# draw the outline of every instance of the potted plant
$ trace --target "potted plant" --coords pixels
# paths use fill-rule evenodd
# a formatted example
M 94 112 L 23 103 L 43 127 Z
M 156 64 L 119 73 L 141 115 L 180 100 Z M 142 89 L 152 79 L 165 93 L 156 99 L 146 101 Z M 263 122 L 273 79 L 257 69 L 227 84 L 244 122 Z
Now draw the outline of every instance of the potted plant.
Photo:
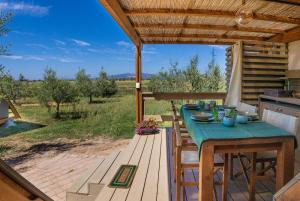
M 136 133 L 140 135 L 150 134 L 154 134 L 159 132 L 158 125 L 158 124 L 155 119 L 156 118 L 149 118 L 149 120 L 148 121 L 144 121 L 142 122 L 138 125 L 137 125 L 136 129 Z
M 223 122 L 222 122 L 224 126 L 231 127 L 235 125 L 236 116 L 237 114 L 236 110 L 232 109 L 226 109 L 225 111 L 225 115 L 223 119 Z

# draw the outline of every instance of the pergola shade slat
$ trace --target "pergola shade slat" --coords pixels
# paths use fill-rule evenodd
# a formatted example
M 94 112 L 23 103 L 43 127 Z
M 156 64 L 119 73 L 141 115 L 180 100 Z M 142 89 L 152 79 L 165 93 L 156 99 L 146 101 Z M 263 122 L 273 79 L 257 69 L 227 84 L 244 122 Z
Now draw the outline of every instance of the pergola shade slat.
M 211 44 L 232 44 L 234 40 L 257 41 L 286 42 L 296 41 L 300 39 L 300 6 L 294 3 L 289 4 L 289 1 L 280 2 L 259 0 L 250 0 L 246 1 L 246 6 L 253 10 L 253 20 L 245 25 L 238 25 L 235 20 L 237 11 L 242 7 L 242 0 L 225 0 L 221 1 L 213 0 L 189 0 L 175 1 L 171 0 L 157 1 L 105 0 L 98 0 L 112 16 L 130 38 L 135 45 L 142 45 L 139 43 L 152 44 L 174 44 L 177 42 L 179 44 L 186 42 L 186 44 Z M 183 39 L 195 39 L 193 40 L 181 40 Z M 213 41 L 206 39 L 216 39 Z
M 124 11 L 127 16 L 162 16 L 166 15 L 168 16 L 172 15 L 177 16 L 211 16 L 220 17 L 231 18 L 235 18 L 236 14 L 236 12 L 232 11 L 216 10 L 194 9 L 164 9 L 160 8 L 162 9 L 144 9 L 126 10 Z M 300 19 L 282 16 L 271 15 L 259 13 L 254 13 L 254 19 L 259 20 L 278 22 L 300 25 Z

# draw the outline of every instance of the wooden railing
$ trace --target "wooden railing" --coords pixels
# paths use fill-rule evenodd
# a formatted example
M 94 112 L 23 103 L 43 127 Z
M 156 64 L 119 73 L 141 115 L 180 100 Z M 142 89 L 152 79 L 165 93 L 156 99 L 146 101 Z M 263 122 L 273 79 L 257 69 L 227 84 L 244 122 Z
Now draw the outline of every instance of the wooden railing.
M 158 93 L 150 92 L 143 92 L 142 95 L 142 103 L 141 116 L 143 119 L 144 115 L 145 101 L 150 100 L 222 100 L 223 105 L 224 104 L 227 93 L 221 92 L 202 92 L 198 93 L 182 92 L 156 92 Z M 162 119 L 168 121 L 169 121 L 171 117 L 162 115 Z

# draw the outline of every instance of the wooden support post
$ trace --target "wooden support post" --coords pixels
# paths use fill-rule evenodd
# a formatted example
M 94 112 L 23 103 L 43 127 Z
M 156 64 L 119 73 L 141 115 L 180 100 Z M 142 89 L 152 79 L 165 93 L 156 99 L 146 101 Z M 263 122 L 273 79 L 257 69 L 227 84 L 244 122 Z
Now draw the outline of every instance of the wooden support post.
M 294 153 L 295 155 L 294 148 L 294 139 L 292 138 L 283 142 L 281 147 L 282 148 L 277 151 L 277 157 L 276 176 L 276 191 L 280 190 L 289 180 L 293 178 L 294 174 Z
M 214 146 L 210 144 L 206 144 L 204 142 L 201 149 L 201 153 L 199 167 L 199 201 L 213 201 L 213 190 L 214 182 L 213 178 L 214 174 Z
M 135 78 L 136 82 L 136 123 L 140 123 L 141 122 L 143 118 L 142 106 L 142 102 L 141 85 L 141 46 L 136 46 L 136 80 Z

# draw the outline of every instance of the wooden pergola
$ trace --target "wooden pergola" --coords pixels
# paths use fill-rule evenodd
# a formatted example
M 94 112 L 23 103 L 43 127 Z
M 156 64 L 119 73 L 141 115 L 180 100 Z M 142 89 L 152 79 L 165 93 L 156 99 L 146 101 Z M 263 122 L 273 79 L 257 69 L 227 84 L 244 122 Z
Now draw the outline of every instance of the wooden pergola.
M 99 1 L 130 38 L 136 47 L 136 119 L 137 123 L 141 121 L 142 117 L 141 74 L 141 52 L 143 44 L 202 44 L 225 45 L 230 45 L 234 43 L 238 40 L 249 41 L 264 41 L 288 43 L 293 41 L 300 40 L 300 0 L 246 0 L 245 4 L 253 13 L 253 19 L 246 25 L 238 25 L 235 20 L 237 11 L 242 7 L 242 0 L 99 0 Z

